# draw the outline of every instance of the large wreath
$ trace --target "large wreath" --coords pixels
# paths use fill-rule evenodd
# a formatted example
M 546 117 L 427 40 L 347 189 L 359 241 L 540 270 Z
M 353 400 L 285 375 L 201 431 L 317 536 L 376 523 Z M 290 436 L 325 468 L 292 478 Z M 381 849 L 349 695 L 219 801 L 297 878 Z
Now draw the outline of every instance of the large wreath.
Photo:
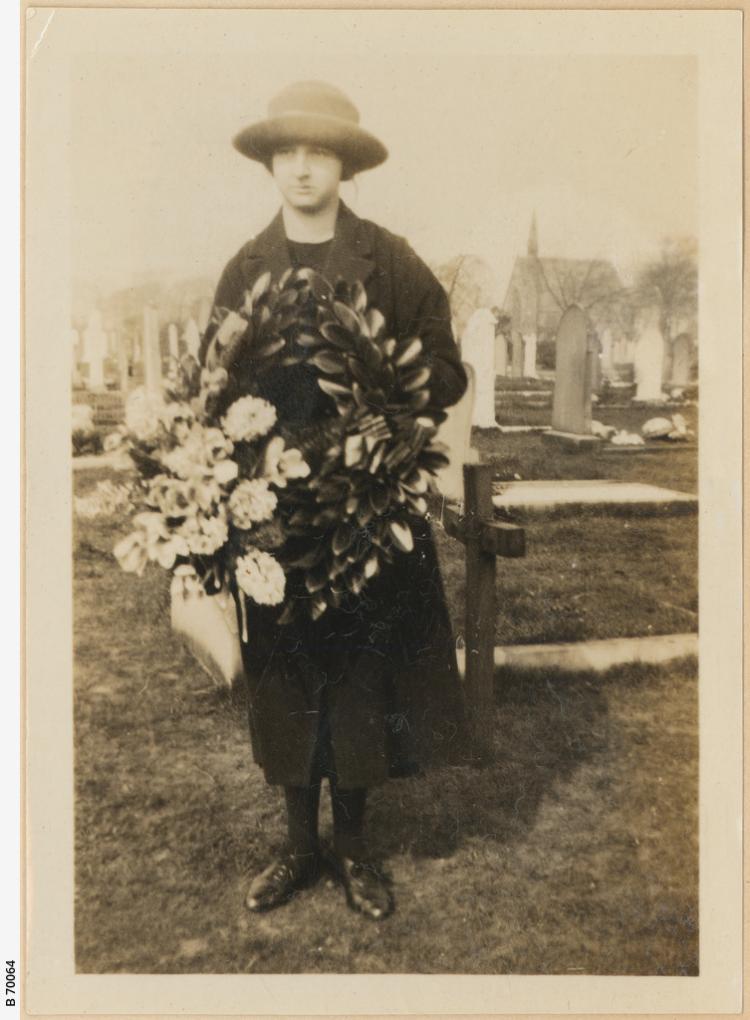
M 276 285 L 266 272 L 245 295 L 240 309 L 217 309 L 207 331 L 205 365 L 201 372 L 190 358 L 182 358 L 169 384 L 170 407 L 191 407 L 202 432 L 224 437 L 238 471 L 222 480 L 215 511 L 226 523 L 224 541 L 206 555 L 173 556 L 176 565 L 190 563 L 208 589 L 235 579 L 238 590 L 259 601 L 286 603 L 279 620 L 286 623 L 301 609 L 314 618 L 358 595 L 385 564 L 415 548 L 411 522 L 426 513 L 430 477 L 448 462 L 443 447 L 434 439 L 445 413 L 430 404 L 430 368 L 419 336 L 398 341 L 387 334 L 383 315 L 368 303 L 364 286 L 340 281 L 334 286 L 312 269 L 289 270 Z M 275 408 L 263 398 L 265 381 L 295 366 L 304 366 L 331 402 L 321 421 L 299 427 L 277 422 Z M 159 438 L 146 448 L 131 438 L 131 452 L 144 477 L 167 484 L 180 455 L 159 456 Z M 264 586 L 247 582 L 270 559 L 279 564 L 284 573 L 283 598 L 257 597 Z M 272 513 L 252 515 L 262 486 L 274 485 Z

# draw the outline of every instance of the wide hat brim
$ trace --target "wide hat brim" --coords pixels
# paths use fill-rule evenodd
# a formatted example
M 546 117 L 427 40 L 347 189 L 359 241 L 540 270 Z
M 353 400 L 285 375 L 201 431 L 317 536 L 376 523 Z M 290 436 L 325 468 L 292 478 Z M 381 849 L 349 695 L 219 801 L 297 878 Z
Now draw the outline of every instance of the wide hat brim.
M 251 125 L 239 132 L 233 139 L 233 146 L 245 156 L 269 166 L 274 152 L 281 146 L 298 143 L 323 145 L 335 152 L 342 159 L 345 177 L 377 166 L 384 162 L 389 154 L 386 147 L 375 137 L 357 125 L 334 116 L 301 112 L 278 115 Z

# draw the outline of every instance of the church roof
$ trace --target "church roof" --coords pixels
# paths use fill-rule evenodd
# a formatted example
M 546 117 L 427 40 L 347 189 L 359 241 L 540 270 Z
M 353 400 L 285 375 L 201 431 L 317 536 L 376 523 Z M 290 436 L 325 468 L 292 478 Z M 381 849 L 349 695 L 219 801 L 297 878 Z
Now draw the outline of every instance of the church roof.
M 623 290 L 622 280 L 611 262 L 599 259 L 578 259 L 528 256 L 518 256 L 515 261 L 503 304 L 504 310 L 513 316 L 522 319 L 520 328 L 546 327 L 554 330 L 564 310 L 572 304 L 579 304 L 596 321 L 602 308 Z

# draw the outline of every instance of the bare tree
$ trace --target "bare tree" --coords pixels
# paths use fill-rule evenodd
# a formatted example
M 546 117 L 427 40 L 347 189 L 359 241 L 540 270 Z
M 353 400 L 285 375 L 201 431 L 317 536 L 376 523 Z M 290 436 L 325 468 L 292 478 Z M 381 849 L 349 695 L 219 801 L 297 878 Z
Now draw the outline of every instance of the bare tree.
M 671 343 L 680 330 L 679 325 L 686 320 L 695 322 L 698 305 L 698 243 L 692 238 L 677 238 L 663 240 L 659 257 L 643 266 L 638 274 L 636 284 L 636 299 L 639 306 L 656 305 L 660 312 L 660 327 L 665 340 Z

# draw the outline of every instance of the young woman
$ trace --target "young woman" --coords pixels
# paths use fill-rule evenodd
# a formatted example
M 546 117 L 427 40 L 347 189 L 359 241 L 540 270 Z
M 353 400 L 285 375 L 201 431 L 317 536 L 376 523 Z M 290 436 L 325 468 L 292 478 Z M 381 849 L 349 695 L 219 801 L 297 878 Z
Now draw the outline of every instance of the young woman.
M 367 788 L 392 776 L 414 775 L 431 762 L 458 760 L 462 752 L 461 709 L 454 647 L 432 535 L 425 519 L 414 521 L 415 547 L 373 578 L 352 606 L 327 610 L 320 619 L 279 626 L 275 609 L 253 606 L 248 619 L 249 640 L 242 648 L 249 695 L 249 719 L 253 752 L 269 783 L 284 787 L 288 818 L 288 842 L 284 852 L 251 884 L 246 903 L 254 911 L 272 909 L 315 880 L 326 862 L 342 882 L 349 905 L 371 919 L 383 918 L 394 908 L 390 885 L 370 860 L 363 836 Z M 233 143 L 242 154 L 267 166 L 281 195 L 281 209 L 270 225 L 229 260 L 214 297 L 216 309 L 239 309 L 245 293 L 266 270 L 277 280 L 289 267 L 312 267 L 333 283 L 340 279 L 365 285 L 368 301 L 384 315 L 389 337 L 420 337 L 431 368 L 431 404 L 439 408 L 455 403 L 465 391 L 466 379 L 451 332 L 449 302 L 440 284 L 404 240 L 353 214 L 338 197 L 341 182 L 386 160 L 386 147 L 359 126 L 358 111 L 341 91 L 322 82 L 303 82 L 288 87 L 271 101 L 267 118 L 240 131 Z M 312 429 L 336 412 L 307 366 L 294 366 L 263 377 L 264 396 L 275 404 L 280 421 L 289 428 Z M 330 780 L 335 841 L 332 850 L 320 848 L 317 823 L 322 778 Z

